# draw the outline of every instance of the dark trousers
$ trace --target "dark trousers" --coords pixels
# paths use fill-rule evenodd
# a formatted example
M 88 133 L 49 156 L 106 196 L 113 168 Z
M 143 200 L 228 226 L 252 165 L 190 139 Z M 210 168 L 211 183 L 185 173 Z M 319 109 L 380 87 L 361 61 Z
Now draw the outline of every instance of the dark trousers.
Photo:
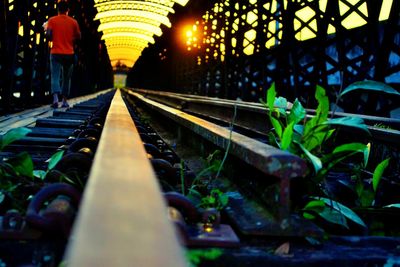
M 69 97 L 71 82 L 71 78 L 73 70 L 74 60 L 74 55 L 55 54 L 51 54 L 50 57 L 51 82 L 51 88 L 52 94 L 61 93 L 65 97 Z

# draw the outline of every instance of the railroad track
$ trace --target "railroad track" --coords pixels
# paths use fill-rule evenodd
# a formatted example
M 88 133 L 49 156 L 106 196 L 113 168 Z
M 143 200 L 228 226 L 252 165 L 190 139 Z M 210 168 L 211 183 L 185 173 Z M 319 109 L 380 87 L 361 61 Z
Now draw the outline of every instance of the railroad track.
M 193 95 L 189 95 L 167 92 L 150 90 L 129 88 L 128 94 L 137 93 L 143 98 L 155 101 L 189 114 L 199 117 L 222 126 L 229 127 L 232 122 L 235 130 L 235 131 L 251 138 L 256 139 L 264 143 L 268 143 L 269 139 L 268 134 L 273 128 L 268 119 L 268 109 L 263 104 L 259 103 L 229 100 Z M 387 150 L 394 162 L 399 162 L 400 144 L 400 119 L 396 118 L 389 118 L 347 113 L 340 112 L 330 113 L 331 118 L 343 118 L 345 117 L 362 119 L 367 126 L 369 133 L 355 129 L 354 127 L 341 127 L 338 133 L 338 138 L 350 142 L 357 142 L 361 140 L 367 142 L 374 142 L 375 145 L 371 147 L 371 155 L 377 155 L 382 154 L 382 150 Z M 307 114 L 306 119 L 312 118 L 315 114 L 315 110 L 306 109 Z M 395 173 L 400 173 L 400 167 L 397 163 L 397 166 L 392 166 Z
M 334 237 L 326 244 L 333 252 L 322 249 L 319 257 L 312 259 L 314 247 L 307 251 L 307 246 L 294 245 L 288 257 L 281 257 L 269 252 L 285 241 L 307 236 L 320 237 L 323 233 L 308 221 L 292 214 L 290 208 L 290 180 L 306 175 L 306 164 L 301 158 L 268 145 L 263 140 L 266 126 L 260 124 L 266 111 L 260 106 L 198 97 L 168 94 L 167 98 L 161 97 L 164 93 L 152 93 L 143 90 L 129 91 L 116 90 L 104 93 L 103 108 L 99 109 L 98 99 L 78 104 L 67 110 L 53 111 L 48 110 L 38 111 L 40 115 L 26 115 L 26 124 L 10 117 L 0 119 L 0 123 L 13 122 L 6 125 L 11 129 L 12 125 L 32 126 L 32 131 L 25 137 L 9 145 L 0 155 L 7 157 L 26 151 L 31 154 L 35 165 L 46 169 L 48 159 L 57 151 L 64 150 L 72 170 L 66 169 L 62 159 L 56 166 L 55 180 L 41 185 L 60 192 L 51 193 L 48 202 L 56 202 L 47 206 L 41 203 L 43 212 L 39 214 L 38 205 L 29 206 L 27 213 L 20 216 L 6 215 L 2 218 L 21 218 L 21 228 L 3 227 L 2 233 L 5 240 L 38 240 L 44 243 L 44 257 L 49 245 L 54 245 L 54 261 L 64 261 L 69 266 L 186 266 L 183 247 L 222 248 L 222 256 L 212 262 L 206 261 L 205 266 L 256 266 L 275 263 L 287 266 L 314 264 L 334 266 L 341 262 L 359 263 L 366 259 L 358 256 L 366 254 L 365 242 L 369 242 L 369 249 L 380 251 L 380 255 L 369 255 L 369 261 L 379 263 L 385 262 L 389 254 L 397 255 L 396 250 L 400 243 L 396 238 L 360 238 Z M 222 177 L 213 181 L 221 190 L 230 186 L 229 201 L 222 215 L 220 225 L 212 225 L 210 233 L 204 218 L 206 211 L 197 209 L 187 198 L 179 194 L 183 184 L 191 182 L 204 166 L 195 166 L 200 157 L 217 150 L 230 151 L 229 159 L 225 163 L 233 177 Z M 59 185 L 63 173 L 77 173 L 85 177 L 82 190 L 71 194 L 67 199 L 55 196 L 69 194 L 70 190 Z M 353 250 L 356 257 L 340 258 L 335 262 L 330 261 L 333 254 L 339 252 L 338 247 Z M 228 126 L 232 119 L 235 105 L 238 112 L 235 121 L 240 130 L 234 133 Z M 77 215 L 71 230 L 71 208 Z M 67 210 L 56 210 L 57 202 L 67 206 Z M 172 137 L 158 134 L 166 129 L 172 132 Z M 51 225 L 49 217 L 56 221 L 51 230 L 44 227 Z M 384 140 L 397 144 L 398 139 L 390 139 L 385 135 Z M 397 127 L 397 121 L 390 120 L 391 127 Z M 55 220 L 59 213 L 63 214 L 61 221 Z M 15 263 L 15 259 L 9 257 L 5 260 Z M 379 118 L 368 118 L 375 123 Z M 17 262 L 17 264 L 29 264 L 32 262 Z M 390 134 L 397 134 L 396 130 L 390 130 Z M 53 118 L 45 117 L 53 112 Z

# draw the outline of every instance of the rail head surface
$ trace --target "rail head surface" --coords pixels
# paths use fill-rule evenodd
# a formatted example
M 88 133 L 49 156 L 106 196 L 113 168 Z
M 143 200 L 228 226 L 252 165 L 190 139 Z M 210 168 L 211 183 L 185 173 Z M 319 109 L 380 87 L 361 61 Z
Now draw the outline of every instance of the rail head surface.
M 67 266 L 147 266 L 169 266 L 173 267 L 186 266 L 183 250 L 180 246 L 172 224 L 168 219 L 167 208 L 155 175 L 135 126 L 122 98 L 120 90 L 117 90 L 108 113 L 91 170 L 69 244 L 68 245 L 65 258 Z
M 269 128 L 265 122 L 265 117 L 267 113 L 268 109 L 260 103 L 224 99 L 213 97 L 180 94 L 176 93 L 150 90 L 133 88 L 128 89 L 141 94 L 150 99 L 154 100 L 190 113 L 207 116 L 211 115 L 220 120 L 227 122 L 227 118 L 235 106 L 242 116 L 239 116 L 235 122 L 236 125 L 246 128 L 263 135 L 267 132 Z M 400 126 L 400 119 L 396 118 L 378 117 L 377 116 L 339 112 L 330 112 L 330 118 L 333 113 L 335 118 L 346 117 L 353 117 L 363 119 L 374 139 L 399 146 Z M 314 117 L 316 111 L 312 109 L 306 109 L 307 113 L 307 119 Z M 381 124 L 390 128 L 381 131 L 377 125 Z M 353 133 L 354 128 L 348 128 L 347 133 Z M 288 109 L 291 110 L 291 104 L 288 104 Z M 248 114 L 245 116 L 242 114 Z

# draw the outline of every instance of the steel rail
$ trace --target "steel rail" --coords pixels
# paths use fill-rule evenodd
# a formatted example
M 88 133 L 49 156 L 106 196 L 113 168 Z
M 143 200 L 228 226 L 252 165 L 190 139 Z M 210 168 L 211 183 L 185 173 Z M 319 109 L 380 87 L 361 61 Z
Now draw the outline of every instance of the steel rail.
M 162 196 L 155 174 L 149 161 L 138 132 L 121 96 L 121 91 L 117 90 L 110 107 L 98 146 L 92 167 L 89 179 L 87 183 L 74 227 L 71 240 L 68 244 L 65 259 L 68 266 L 169 266 L 174 267 L 185 266 L 183 251 L 180 246 L 172 224 L 168 219 L 166 204 Z
M 139 93 L 147 98 L 173 107 L 183 111 L 201 116 L 205 116 L 228 123 L 230 123 L 235 105 L 237 109 L 237 117 L 234 123 L 238 126 L 264 136 L 270 129 L 267 116 L 269 110 L 260 103 L 221 99 L 220 98 L 191 95 L 142 89 L 136 89 L 130 88 L 128 89 Z M 366 115 L 338 112 L 333 113 L 335 118 L 347 116 L 361 118 L 366 123 L 371 134 L 374 139 L 399 145 L 400 143 L 400 119 L 381 117 Z M 315 114 L 315 110 L 310 109 L 306 109 L 309 119 Z M 377 124 L 381 124 L 390 127 L 389 129 L 384 129 Z

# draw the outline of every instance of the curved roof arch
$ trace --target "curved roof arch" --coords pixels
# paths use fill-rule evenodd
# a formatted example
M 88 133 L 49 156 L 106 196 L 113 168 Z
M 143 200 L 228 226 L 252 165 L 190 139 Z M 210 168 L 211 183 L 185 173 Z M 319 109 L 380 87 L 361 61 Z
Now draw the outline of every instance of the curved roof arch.
M 148 11 L 156 13 L 163 15 L 168 15 L 168 13 L 174 13 L 174 9 L 171 7 L 163 5 L 158 3 L 139 1 L 133 1 L 128 0 L 124 1 L 121 1 L 105 2 L 97 4 L 94 6 L 97 8 L 98 12 L 103 12 L 113 10 L 139 10 Z
M 124 28 L 135 29 L 145 31 L 146 31 L 153 34 L 157 36 L 161 36 L 162 34 L 160 27 L 154 26 L 154 25 L 142 22 L 134 21 L 113 21 L 115 22 L 111 22 L 103 23 L 99 26 L 98 31 L 117 30 L 120 28 L 126 29 Z
M 111 62 L 114 67 L 123 63 L 128 67 L 132 67 L 140 56 L 142 52 L 148 45 L 155 43 L 154 36 L 162 36 L 161 24 L 171 28 L 171 23 L 167 15 L 175 12 L 173 8 L 174 4 L 185 6 L 189 0 L 145 0 L 141 1 L 137 0 L 95 0 L 95 6 L 98 12 L 94 19 L 100 21 L 100 25 L 98 31 L 103 33 L 102 38 L 105 42 Z

